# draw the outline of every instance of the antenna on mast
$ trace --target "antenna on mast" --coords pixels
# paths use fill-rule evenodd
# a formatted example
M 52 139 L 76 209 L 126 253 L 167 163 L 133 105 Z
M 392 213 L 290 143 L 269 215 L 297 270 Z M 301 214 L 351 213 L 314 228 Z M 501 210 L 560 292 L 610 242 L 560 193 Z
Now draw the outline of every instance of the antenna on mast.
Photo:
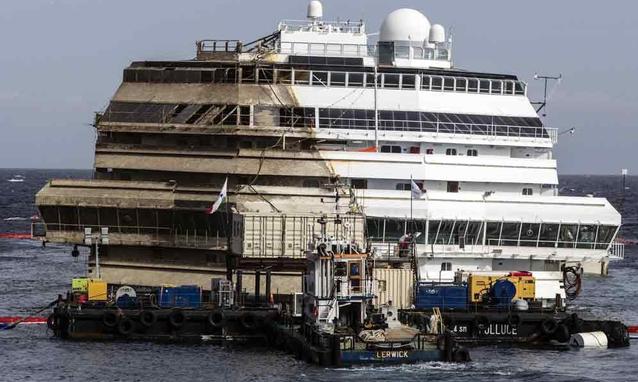
M 536 102 L 532 102 L 533 105 L 539 105 L 535 112 L 540 113 L 541 109 L 542 110 L 547 106 L 548 96 L 548 82 L 554 80 L 552 81 L 557 81 L 557 85 L 562 79 L 562 73 L 557 76 L 550 76 L 535 74 L 534 77 L 535 80 L 544 80 L 544 94 L 543 101 Z M 546 117 L 546 113 L 542 113 L 542 117 Z

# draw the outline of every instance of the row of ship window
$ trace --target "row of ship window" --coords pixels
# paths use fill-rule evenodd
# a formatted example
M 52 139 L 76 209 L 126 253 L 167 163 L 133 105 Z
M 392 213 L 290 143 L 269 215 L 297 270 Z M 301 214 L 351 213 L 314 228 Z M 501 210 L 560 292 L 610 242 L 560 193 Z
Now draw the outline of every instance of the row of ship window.
M 458 193 L 461 189 L 458 181 L 446 181 L 446 189 L 448 193 Z M 411 183 L 396 183 L 395 189 L 399 191 L 412 191 Z M 527 196 L 533 196 L 533 188 L 526 187 L 522 189 L 522 195 Z M 419 188 L 419 189 L 424 190 L 422 182 L 415 182 Z
M 290 69 L 278 69 L 248 66 L 239 67 L 201 68 L 194 69 L 180 68 L 128 68 L 124 70 L 124 82 L 160 83 L 230 83 L 295 85 L 341 87 L 375 87 L 375 78 L 373 73 L 350 71 L 337 71 Z M 399 73 L 377 73 L 376 86 L 379 88 L 454 92 L 503 95 L 526 95 L 526 84 L 520 81 L 452 76 L 432 75 L 424 73 L 417 74 Z
M 383 153 L 403 153 L 403 148 L 398 145 L 381 145 L 379 151 Z M 454 156 L 458 155 L 456 148 L 446 148 L 446 155 L 450 156 Z M 478 149 L 467 149 L 466 156 L 470 156 L 474 157 L 478 156 Z M 420 146 L 414 146 L 409 148 L 409 154 L 420 154 Z M 427 148 L 425 152 L 426 155 L 430 155 L 434 154 L 434 148 Z
M 320 128 L 374 130 L 377 123 L 380 130 L 393 131 L 406 131 L 482 135 L 512 136 L 538 138 L 548 138 L 549 134 L 537 117 L 515 117 L 406 111 L 379 110 L 375 117 L 375 110 L 359 109 L 284 107 L 277 108 L 261 107 L 259 108 L 272 111 L 274 115 L 273 123 L 283 127 L 302 128 L 317 128 L 317 121 Z M 163 123 L 205 125 L 250 125 L 255 112 L 249 105 L 205 104 L 174 104 L 112 101 L 102 116 L 102 121 L 112 122 Z
M 383 242 L 392 242 L 397 241 L 407 233 L 423 233 L 416 239 L 418 244 L 510 246 L 600 249 L 607 249 L 617 230 L 617 226 L 607 225 L 585 224 L 529 223 L 513 222 L 451 220 L 410 221 L 403 219 L 375 218 L 368 218 L 366 222 L 367 235 L 372 241 Z

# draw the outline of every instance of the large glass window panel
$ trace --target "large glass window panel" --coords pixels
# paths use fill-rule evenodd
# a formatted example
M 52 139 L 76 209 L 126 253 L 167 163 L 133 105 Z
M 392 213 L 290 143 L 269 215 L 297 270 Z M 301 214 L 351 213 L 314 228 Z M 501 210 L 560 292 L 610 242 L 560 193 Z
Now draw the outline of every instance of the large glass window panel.
M 484 80 L 480 80 L 479 87 L 479 92 L 482 93 L 489 93 L 490 85 L 490 80 L 486 80 L 482 79 Z
M 598 237 L 596 241 L 596 249 L 606 249 L 610 243 L 617 228 L 616 226 L 600 225 L 598 232 Z
M 454 78 L 449 77 L 445 77 L 444 80 L 444 90 L 449 91 L 453 91 L 454 89 Z
M 441 223 L 440 221 L 436 220 L 430 220 L 429 222 L 428 235 L 428 244 L 433 244 Z
M 503 223 L 501 238 L 501 245 L 506 246 L 518 246 L 518 241 L 521 225 L 521 223 Z
M 441 77 L 432 77 L 431 80 L 431 89 L 434 90 L 442 90 L 443 86 L 443 78 Z
M 415 87 L 415 75 L 407 74 L 403 74 L 402 77 L 402 88 L 405 89 L 414 89 Z
M 465 233 L 466 239 L 466 244 L 478 244 L 482 243 L 482 222 L 470 222 L 467 228 L 466 235 Z
M 424 90 L 430 90 L 431 88 L 431 77 L 426 75 L 422 75 L 421 78 L 421 89 Z
M 385 75 L 384 73 L 384 88 L 399 88 L 399 84 L 400 76 L 399 74 L 390 74 L 386 73 Z
M 436 240 L 436 244 L 449 244 L 453 231 L 455 225 L 455 221 L 450 220 L 442 221 Z
M 317 86 L 328 86 L 328 72 L 313 71 L 312 74 L 312 85 Z
M 578 239 L 577 248 L 593 248 L 596 237 L 597 225 L 581 225 L 578 232 Z
M 455 225 L 453 234 L 451 240 L 450 244 L 458 244 L 460 243 L 460 239 L 463 238 L 467 244 L 466 232 L 467 226 L 468 228 L 468 223 L 465 221 L 457 221 Z
M 295 84 L 300 85 L 309 85 L 310 81 L 310 72 L 308 71 L 304 71 L 299 70 L 295 71 L 294 76 Z
M 401 219 L 386 219 L 385 240 L 388 241 L 398 241 L 405 233 L 405 221 Z
M 375 218 L 367 218 L 366 221 L 366 229 L 367 235 L 370 240 L 378 240 L 378 241 L 382 240 L 383 234 L 383 219 Z
M 549 224 L 543 223 L 541 226 L 540 239 L 539 243 L 539 247 L 554 247 L 558 238 L 558 234 L 559 224 Z
M 573 247 L 576 240 L 576 236 L 578 231 L 578 225 L 574 224 L 562 224 L 560 230 L 558 247 L 565 248 L 569 248 Z
M 364 74 L 362 73 L 348 73 L 348 86 L 355 87 L 359 87 L 363 86 Z
M 536 247 L 537 243 L 540 226 L 540 224 L 532 223 L 524 223 L 522 227 L 520 239 L 520 246 Z
M 499 241 L 501 230 L 501 222 L 486 222 L 486 244 L 496 246 L 500 245 Z
M 476 79 L 468 79 L 468 91 L 471 92 L 478 92 L 478 85 L 479 81 Z
M 464 92 L 466 91 L 467 83 L 467 79 L 463 78 L 456 78 L 456 85 L 455 90 L 458 92 Z
M 346 73 L 342 72 L 331 72 L 330 79 L 330 86 L 334 86 L 341 87 L 345 86 L 345 83 Z

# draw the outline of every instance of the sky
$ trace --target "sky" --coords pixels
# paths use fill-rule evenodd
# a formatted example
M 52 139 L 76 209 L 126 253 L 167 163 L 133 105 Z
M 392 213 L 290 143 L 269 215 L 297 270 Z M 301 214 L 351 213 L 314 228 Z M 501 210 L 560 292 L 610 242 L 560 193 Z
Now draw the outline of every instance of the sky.
M 251 40 L 273 32 L 280 19 L 305 19 L 307 0 L 2 0 L 0 9 L 0 168 L 89 168 L 93 167 L 95 132 L 90 125 L 94 112 L 103 110 L 121 82 L 123 68 L 133 60 L 186 59 L 194 57 L 195 40 L 209 38 Z M 397 8 L 406 7 L 420 10 L 433 22 L 453 29 L 455 66 L 476 71 L 512 73 L 529 82 L 529 97 L 536 101 L 542 94 L 542 82 L 533 80 L 534 74 L 563 75 L 560 85 L 551 87 L 545 124 L 563 131 L 576 127 L 575 135 L 563 134 L 554 150 L 560 174 L 619 174 L 622 167 L 638 174 L 638 133 L 635 126 L 638 116 L 638 2 L 634 0 L 595 1 L 589 0 L 546 0 L 524 1 L 500 0 L 324 0 L 324 19 L 365 19 L 369 33 L 377 31 L 385 15 Z

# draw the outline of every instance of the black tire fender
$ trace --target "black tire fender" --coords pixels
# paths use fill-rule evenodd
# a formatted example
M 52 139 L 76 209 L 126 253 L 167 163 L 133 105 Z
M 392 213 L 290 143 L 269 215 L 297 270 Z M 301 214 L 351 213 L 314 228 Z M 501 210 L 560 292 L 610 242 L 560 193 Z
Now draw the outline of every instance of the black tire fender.
M 256 328 L 258 323 L 256 318 L 253 314 L 249 313 L 245 313 L 240 316 L 239 320 L 241 325 L 247 330 L 251 330 Z
M 551 318 L 545 318 L 541 323 L 541 330 L 544 335 L 552 335 L 555 333 L 558 328 L 558 323 L 555 319 Z
M 446 340 L 444 335 L 439 335 L 437 339 L 436 344 L 438 350 L 444 352 L 446 349 Z
M 207 320 L 208 324 L 214 328 L 221 328 L 225 325 L 226 321 L 226 318 L 222 310 L 216 310 L 211 312 L 210 312 L 207 318 Z
M 59 328 L 57 317 L 55 313 L 52 313 L 48 316 L 47 321 L 47 326 L 50 330 L 55 331 Z
M 521 325 L 523 321 L 522 315 L 514 313 L 508 317 L 508 322 L 511 327 L 517 327 Z
M 139 318 L 140 323 L 145 327 L 148 328 L 152 327 L 156 322 L 157 320 L 157 316 L 155 312 L 151 310 L 145 310 L 140 313 Z
M 453 361 L 459 363 L 461 363 L 470 362 L 471 360 L 469 351 L 465 348 L 461 347 L 454 351 L 453 356 Z
M 172 310 L 168 317 L 168 321 L 171 327 L 176 329 L 181 328 L 184 324 L 186 320 L 186 316 L 182 310 L 180 309 L 176 309 Z
M 129 318 L 127 317 L 122 317 L 117 324 L 117 331 L 120 335 L 124 336 L 128 336 L 133 333 L 135 329 L 135 325 L 133 321 Z
M 556 329 L 553 335 L 554 339 L 561 343 L 565 343 L 569 341 L 570 339 L 570 332 L 568 328 L 565 324 L 559 324 Z
M 118 314 L 114 311 L 110 310 L 108 310 L 103 313 L 102 321 L 105 327 L 109 328 L 113 328 L 117 326 L 120 318 Z

